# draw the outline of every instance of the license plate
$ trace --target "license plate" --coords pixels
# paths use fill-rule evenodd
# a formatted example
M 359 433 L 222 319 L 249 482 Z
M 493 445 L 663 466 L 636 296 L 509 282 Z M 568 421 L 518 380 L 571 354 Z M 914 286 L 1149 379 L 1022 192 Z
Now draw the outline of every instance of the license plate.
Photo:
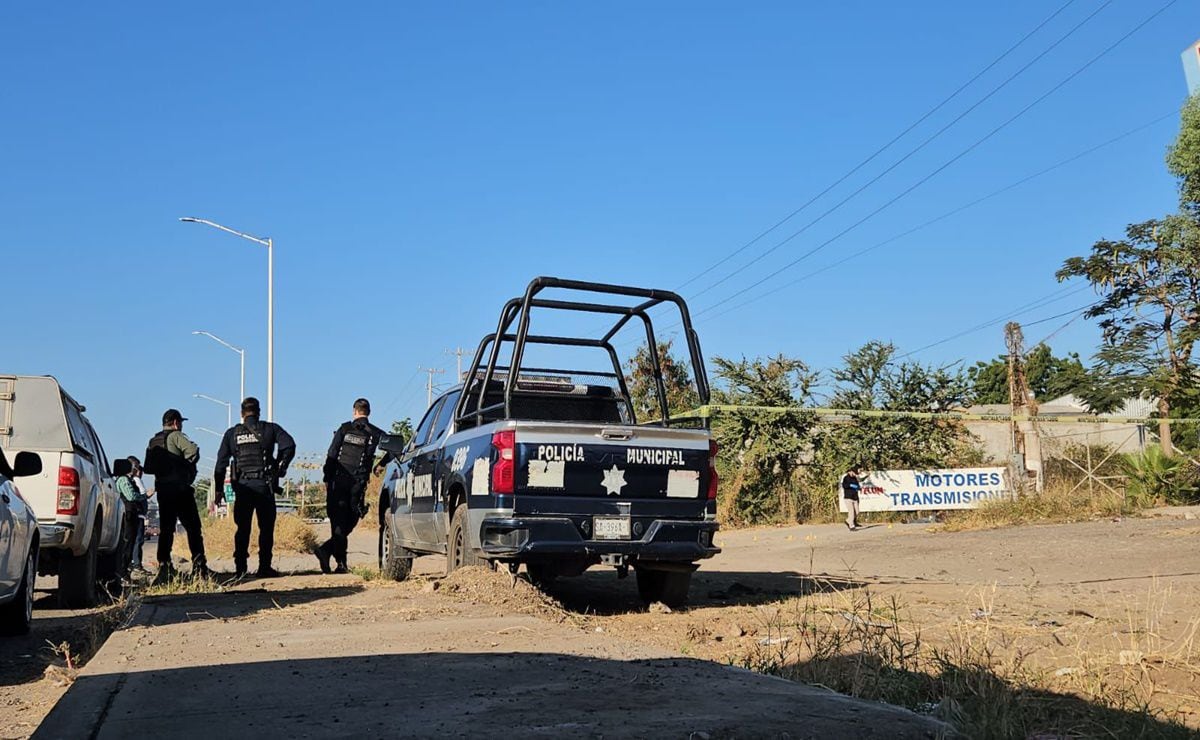
M 595 539 L 607 539 L 611 540 L 622 539 L 630 539 L 631 535 L 630 517 L 607 517 L 595 516 L 593 520 L 593 531 Z

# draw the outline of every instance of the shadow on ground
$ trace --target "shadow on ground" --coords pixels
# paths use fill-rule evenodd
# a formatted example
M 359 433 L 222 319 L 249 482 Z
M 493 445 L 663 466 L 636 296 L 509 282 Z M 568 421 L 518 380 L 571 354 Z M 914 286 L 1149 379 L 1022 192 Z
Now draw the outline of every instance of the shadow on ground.
M 1016 685 L 976 660 L 967 665 L 942 664 L 939 676 L 903 669 L 882 661 L 875 655 L 856 653 L 773 666 L 769 674 L 899 705 L 928 707 L 940 718 L 950 722 L 967 737 L 994 738 L 1079 738 L 1090 737 L 1183 739 L 1196 737 L 1195 731 L 1140 708 L 1117 708 L 1092 702 L 1078 696 Z
M 861 587 L 866 583 L 847 578 L 803 575 L 795 572 L 752 572 L 706 571 L 702 569 L 693 574 L 689 598 L 690 608 L 765 604 L 814 593 L 836 591 Z M 639 598 L 635 576 L 631 573 L 627 579 L 618 579 L 612 570 L 594 569 L 579 577 L 558 579 L 542 588 L 545 592 L 561 602 L 566 609 L 580 613 L 606 616 L 643 611 L 647 605 Z
M 35 603 L 34 621 L 29 634 L 0 638 L 0 686 L 14 686 L 40 680 L 49 666 L 62 666 L 66 664 L 65 653 L 56 652 L 54 648 L 65 643 L 69 646 L 72 663 L 76 665 L 84 663 L 92 657 L 123 616 L 121 605 L 111 605 L 85 610 L 58 609 L 56 594 L 42 595 L 40 591 Z
M 852 738 L 935 738 L 943 726 L 902 709 L 853 700 L 830 692 L 690 659 L 620 661 L 560 653 L 425 653 L 257 662 L 81 676 L 33 737 L 144 738 L 149 727 L 156 737 L 427 737 L 489 735 L 501 727 L 508 737 L 694 737 L 701 733 L 710 738 L 780 737 L 802 728 L 802 736 Z

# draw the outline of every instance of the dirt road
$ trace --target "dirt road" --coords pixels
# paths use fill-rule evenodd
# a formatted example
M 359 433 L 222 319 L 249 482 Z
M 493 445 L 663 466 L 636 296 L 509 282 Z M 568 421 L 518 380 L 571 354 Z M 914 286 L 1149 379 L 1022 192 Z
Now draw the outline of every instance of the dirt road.
M 1095 522 L 962 533 L 934 533 L 926 525 L 878 526 L 852 533 L 839 526 L 807 526 L 726 532 L 718 540 L 726 551 L 696 573 L 691 610 L 649 614 L 637 599 L 634 580 L 618 581 L 610 570 L 559 581 L 543 596 L 525 584 L 477 573 L 442 579 L 440 558 L 420 558 L 413 581 L 397 585 L 314 573 L 311 557 L 281 558 L 282 568 L 301 572 L 277 581 L 244 583 L 232 592 L 147 599 L 133 626 L 117 632 L 91 661 L 43 726 L 38 737 L 70 737 L 81 728 L 98 728 L 94 737 L 127 737 L 154 727 L 175 736 L 288 734 L 298 736 L 463 735 L 501 726 L 520 736 L 619 736 L 930 736 L 936 725 L 915 715 L 721 665 L 740 661 L 771 641 L 778 612 L 815 588 L 868 586 L 881 597 L 895 596 L 930 639 L 957 622 L 1012 630 L 1048 666 L 1066 665 L 1083 648 L 1114 654 L 1147 631 L 1122 629 L 1132 618 L 1153 618 L 1153 633 L 1164 643 L 1185 632 L 1200 606 L 1200 521 L 1174 518 Z M 13 711 L 12 696 L 55 696 L 31 671 L 1 677 L 0 736 L 27 736 L 48 706 Z M 373 564 L 375 544 L 369 533 L 355 533 L 351 564 Z M 16 656 L 0 646 L 0 663 Z

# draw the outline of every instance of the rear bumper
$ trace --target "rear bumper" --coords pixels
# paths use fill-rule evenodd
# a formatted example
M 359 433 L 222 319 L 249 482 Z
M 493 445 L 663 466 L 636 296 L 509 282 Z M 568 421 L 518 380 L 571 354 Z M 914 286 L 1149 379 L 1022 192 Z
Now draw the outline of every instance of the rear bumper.
M 38 523 L 40 549 L 57 549 L 65 547 L 69 542 L 74 531 L 74 526 L 67 524 L 58 524 Z
M 487 557 L 508 560 L 533 560 L 569 556 L 598 561 L 604 555 L 619 555 L 640 561 L 691 562 L 712 557 L 722 551 L 712 543 L 719 526 L 714 520 L 653 520 L 638 539 L 620 540 L 604 540 L 586 539 L 576 521 L 567 517 L 515 516 L 485 518 L 480 529 L 481 552 Z

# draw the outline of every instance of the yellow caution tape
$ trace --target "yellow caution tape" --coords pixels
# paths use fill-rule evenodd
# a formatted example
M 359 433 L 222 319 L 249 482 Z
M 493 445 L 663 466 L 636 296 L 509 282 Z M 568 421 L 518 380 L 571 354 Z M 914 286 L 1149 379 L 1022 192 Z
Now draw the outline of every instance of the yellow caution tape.
M 931 420 L 1014 422 L 1034 421 L 1038 423 L 1129 424 L 1156 424 L 1165 420 L 1151 417 L 1128 417 L 1083 415 L 1061 416 L 1037 416 L 998 414 L 975 414 L 952 412 L 932 412 L 825 408 L 805 407 L 740 405 L 722 405 L 713 404 L 698 407 L 692 411 L 671 416 L 672 420 L 683 420 L 691 418 L 710 418 L 718 413 L 741 412 L 807 413 L 822 416 L 839 416 L 873 418 L 909 418 Z M 1167 418 L 1168 424 L 1200 423 L 1200 418 Z

